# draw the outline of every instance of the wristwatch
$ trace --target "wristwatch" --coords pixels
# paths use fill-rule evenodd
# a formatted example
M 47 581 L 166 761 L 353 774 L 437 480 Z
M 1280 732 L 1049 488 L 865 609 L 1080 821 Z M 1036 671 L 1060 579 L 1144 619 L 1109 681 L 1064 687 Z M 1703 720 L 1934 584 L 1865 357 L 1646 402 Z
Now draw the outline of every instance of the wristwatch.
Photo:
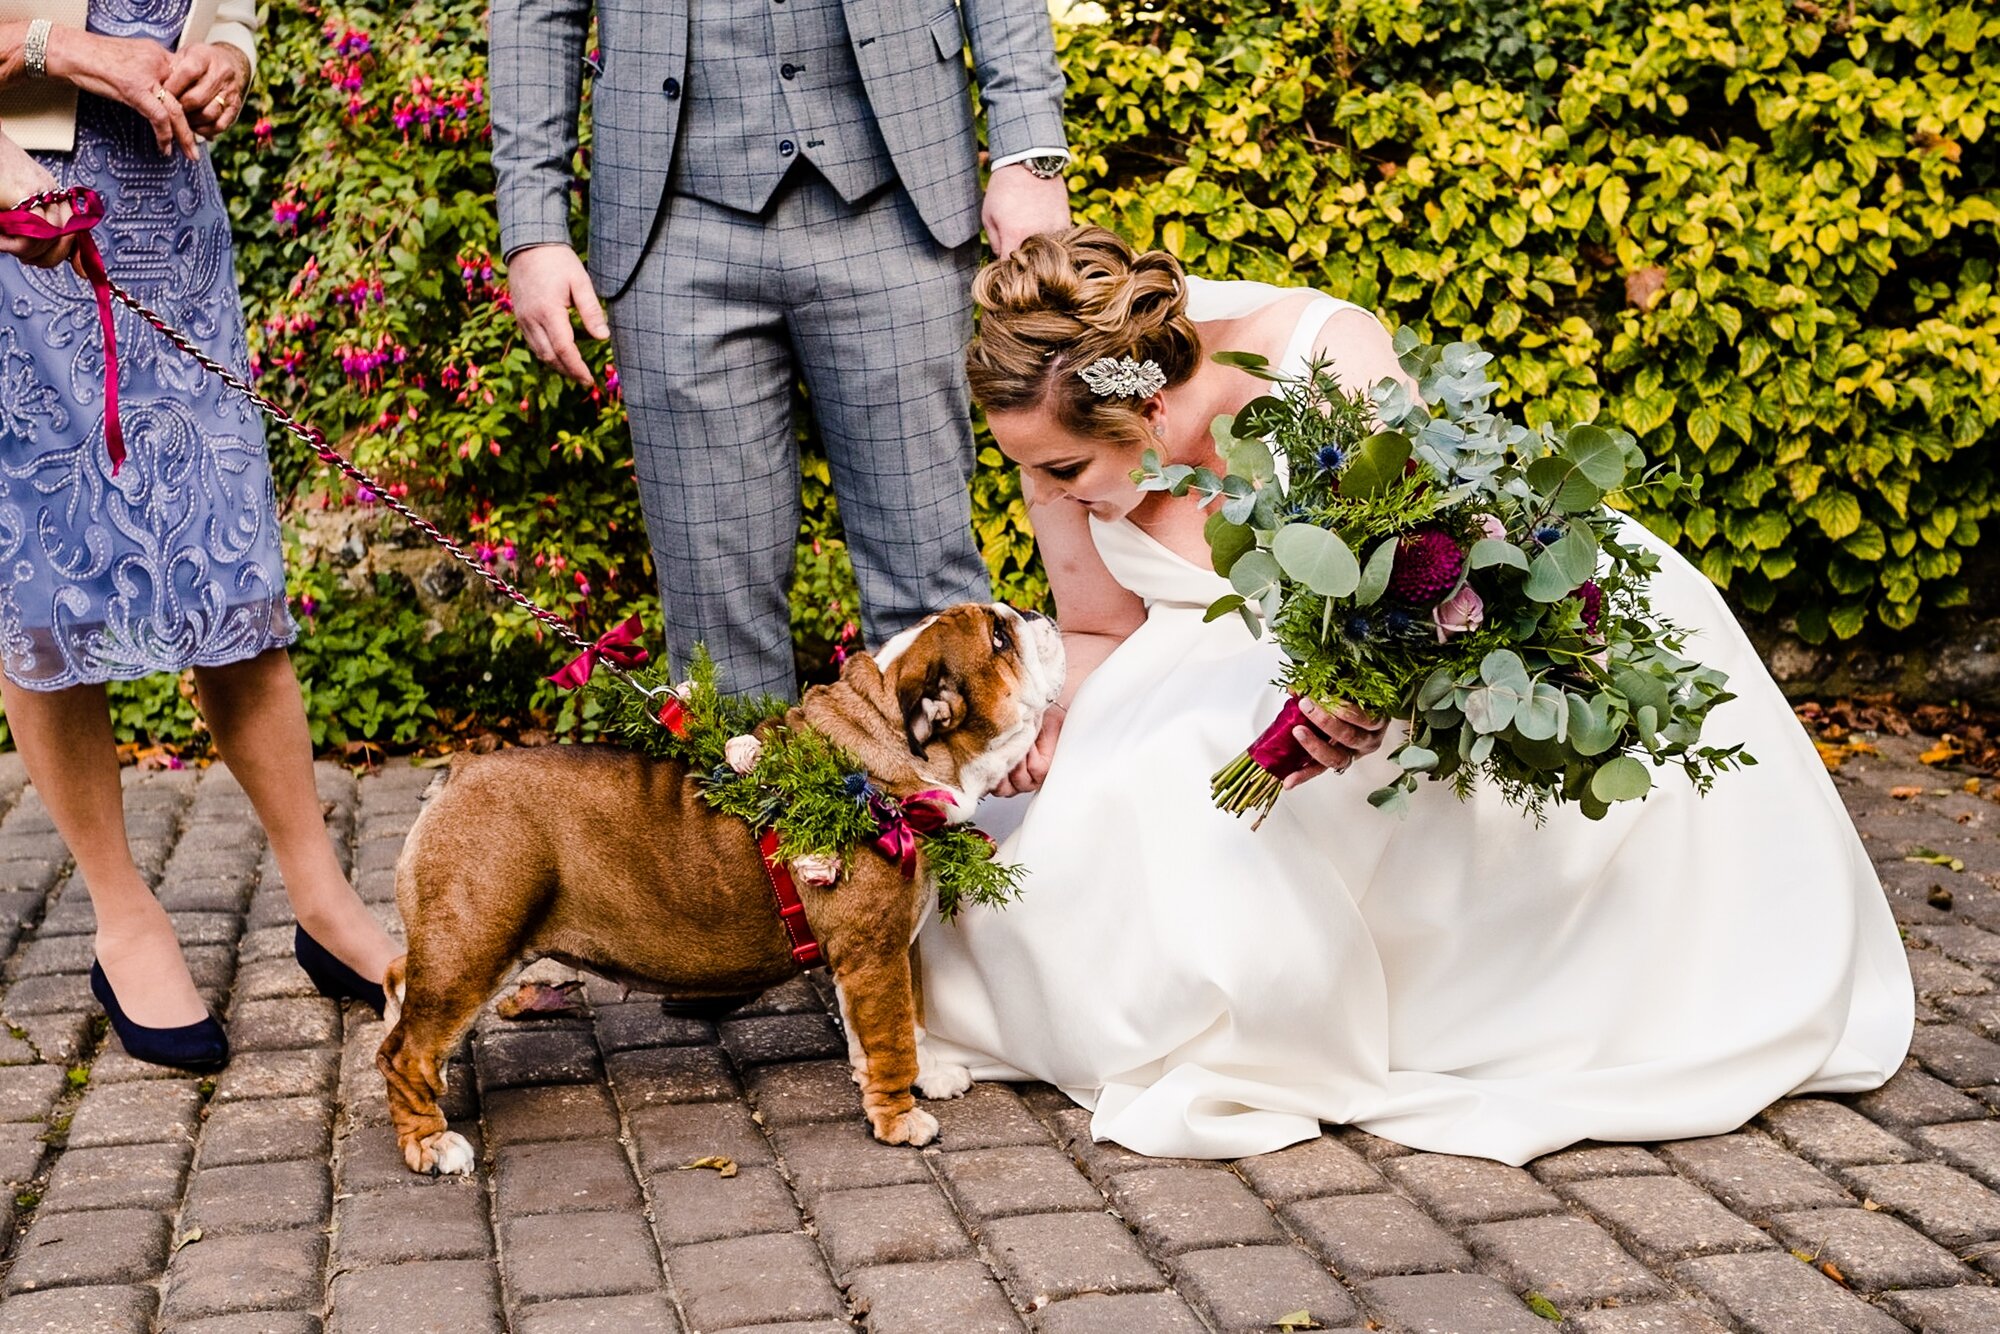
M 1021 164 L 1035 177 L 1046 180 L 1060 178 L 1064 173 L 1068 160 L 1065 155 L 1051 154 L 1022 159 Z

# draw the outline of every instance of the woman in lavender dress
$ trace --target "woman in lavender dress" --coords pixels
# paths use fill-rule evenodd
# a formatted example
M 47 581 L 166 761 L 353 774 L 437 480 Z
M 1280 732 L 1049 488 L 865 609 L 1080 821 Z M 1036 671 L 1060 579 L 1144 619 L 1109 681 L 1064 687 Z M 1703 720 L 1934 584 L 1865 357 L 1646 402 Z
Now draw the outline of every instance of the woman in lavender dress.
M 128 458 L 114 476 L 105 441 L 104 345 L 90 286 L 63 263 L 69 244 L 0 241 L 19 263 L 0 259 L 0 693 L 31 779 L 70 849 L 92 899 L 97 925 L 92 983 L 130 1054 L 162 1063 L 210 1069 L 227 1059 L 227 1039 L 198 994 L 167 917 L 134 864 L 125 838 L 117 761 L 105 701 L 105 682 L 192 668 L 206 724 L 265 827 L 300 924 L 296 952 L 323 993 L 381 1004 L 379 981 L 396 948 L 347 883 L 324 828 L 301 700 L 286 650 L 296 633 L 286 607 L 281 535 L 263 436 L 255 411 L 127 311 L 116 312 L 119 399 Z M 240 0 L 227 4 L 208 41 L 173 52 L 190 0 L 90 0 L 87 29 L 0 24 L 0 85 L 28 76 L 64 80 L 81 90 L 74 153 L 27 155 L 0 130 L 0 208 L 54 187 L 87 186 L 104 197 L 108 215 L 94 233 L 111 275 L 220 361 L 243 373 L 248 355 L 226 212 L 202 140 L 235 122 L 252 69 L 254 11 Z

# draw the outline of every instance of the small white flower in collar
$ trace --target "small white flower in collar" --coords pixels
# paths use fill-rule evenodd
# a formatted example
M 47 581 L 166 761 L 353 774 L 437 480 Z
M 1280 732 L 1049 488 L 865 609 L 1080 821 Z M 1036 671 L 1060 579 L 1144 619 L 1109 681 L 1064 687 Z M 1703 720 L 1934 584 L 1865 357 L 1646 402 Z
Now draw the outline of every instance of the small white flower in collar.
M 1101 398 L 1149 398 L 1165 387 L 1166 378 L 1158 363 L 1150 359 L 1140 362 L 1130 357 L 1122 358 L 1102 357 L 1077 372 L 1091 390 Z
M 754 769 L 761 754 L 763 742 L 753 735 L 739 735 L 729 739 L 725 744 L 724 755 L 726 763 L 738 775 L 747 775 Z
M 830 888 L 836 884 L 844 868 L 842 860 L 837 854 L 808 854 L 792 860 L 789 865 L 793 875 L 800 883 L 817 888 Z

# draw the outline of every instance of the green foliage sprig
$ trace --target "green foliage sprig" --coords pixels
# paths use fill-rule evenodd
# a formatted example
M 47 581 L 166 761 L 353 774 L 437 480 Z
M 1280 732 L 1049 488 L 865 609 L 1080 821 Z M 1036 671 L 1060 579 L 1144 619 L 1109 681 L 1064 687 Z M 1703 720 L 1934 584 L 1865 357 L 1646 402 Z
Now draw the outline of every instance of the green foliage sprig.
M 777 857 L 787 862 L 810 856 L 847 858 L 880 833 L 880 811 L 895 808 L 895 799 L 877 789 L 859 762 L 812 728 L 784 725 L 788 704 L 780 697 L 749 698 L 724 695 L 717 687 L 713 660 L 699 648 L 691 660 L 689 677 L 676 685 L 662 667 L 645 668 L 631 674 L 639 689 L 612 678 L 589 687 L 606 735 L 641 753 L 686 764 L 711 809 L 744 821 L 756 830 L 777 830 Z M 952 824 L 918 835 L 924 869 L 936 885 L 939 916 L 950 921 L 965 904 L 1001 907 L 1018 896 L 1022 870 L 995 859 L 993 841 L 967 824 Z M 731 741 L 756 736 L 755 761 L 740 771 L 729 762 Z M 659 710 L 678 700 L 676 726 L 662 725 Z

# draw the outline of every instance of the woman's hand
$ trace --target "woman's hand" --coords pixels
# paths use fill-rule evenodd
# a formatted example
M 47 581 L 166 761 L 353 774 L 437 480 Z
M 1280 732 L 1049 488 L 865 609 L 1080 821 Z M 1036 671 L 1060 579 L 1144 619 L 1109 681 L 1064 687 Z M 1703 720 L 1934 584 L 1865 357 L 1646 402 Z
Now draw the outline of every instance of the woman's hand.
M 250 75 L 249 61 L 239 48 L 226 44 L 202 43 L 190 47 L 176 55 L 166 86 L 178 99 L 193 133 L 210 141 L 226 131 L 240 116 Z
M 171 155 L 177 146 L 191 161 L 199 156 L 195 135 L 180 101 L 167 85 L 175 70 L 176 58 L 158 43 L 148 40 L 105 36 L 65 25 L 51 31 L 46 61 L 48 76 L 64 80 L 83 90 L 127 105 L 150 123 L 162 154 Z
M 1013 796 L 1038 790 L 1046 776 L 1066 714 L 1066 707 L 1056 703 L 1047 710 L 1035 743 L 1027 755 L 1002 781 L 994 790 L 993 796 Z
M 27 197 L 56 190 L 60 185 L 53 176 L 12 140 L 0 133 L 0 211 L 11 210 Z M 0 236 L 0 253 L 11 254 L 23 262 L 40 267 L 54 267 L 69 258 L 78 239 L 73 235 L 46 240 Z M 58 226 L 67 221 L 71 213 L 69 203 L 46 205 L 36 211 L 41 217 Z
M 1293 736 L 1316 763 L 1287 776 L 1283 786 L 1288 789 L 1327 771 L 1344 772 L 1356 759 L 1376 751 L 1382 744 L 1386 721 L 1346 706 L 1329 711 L 1303 695 L 1300 699 L 1300 711 L 1312 725 L 1294 727 Z

